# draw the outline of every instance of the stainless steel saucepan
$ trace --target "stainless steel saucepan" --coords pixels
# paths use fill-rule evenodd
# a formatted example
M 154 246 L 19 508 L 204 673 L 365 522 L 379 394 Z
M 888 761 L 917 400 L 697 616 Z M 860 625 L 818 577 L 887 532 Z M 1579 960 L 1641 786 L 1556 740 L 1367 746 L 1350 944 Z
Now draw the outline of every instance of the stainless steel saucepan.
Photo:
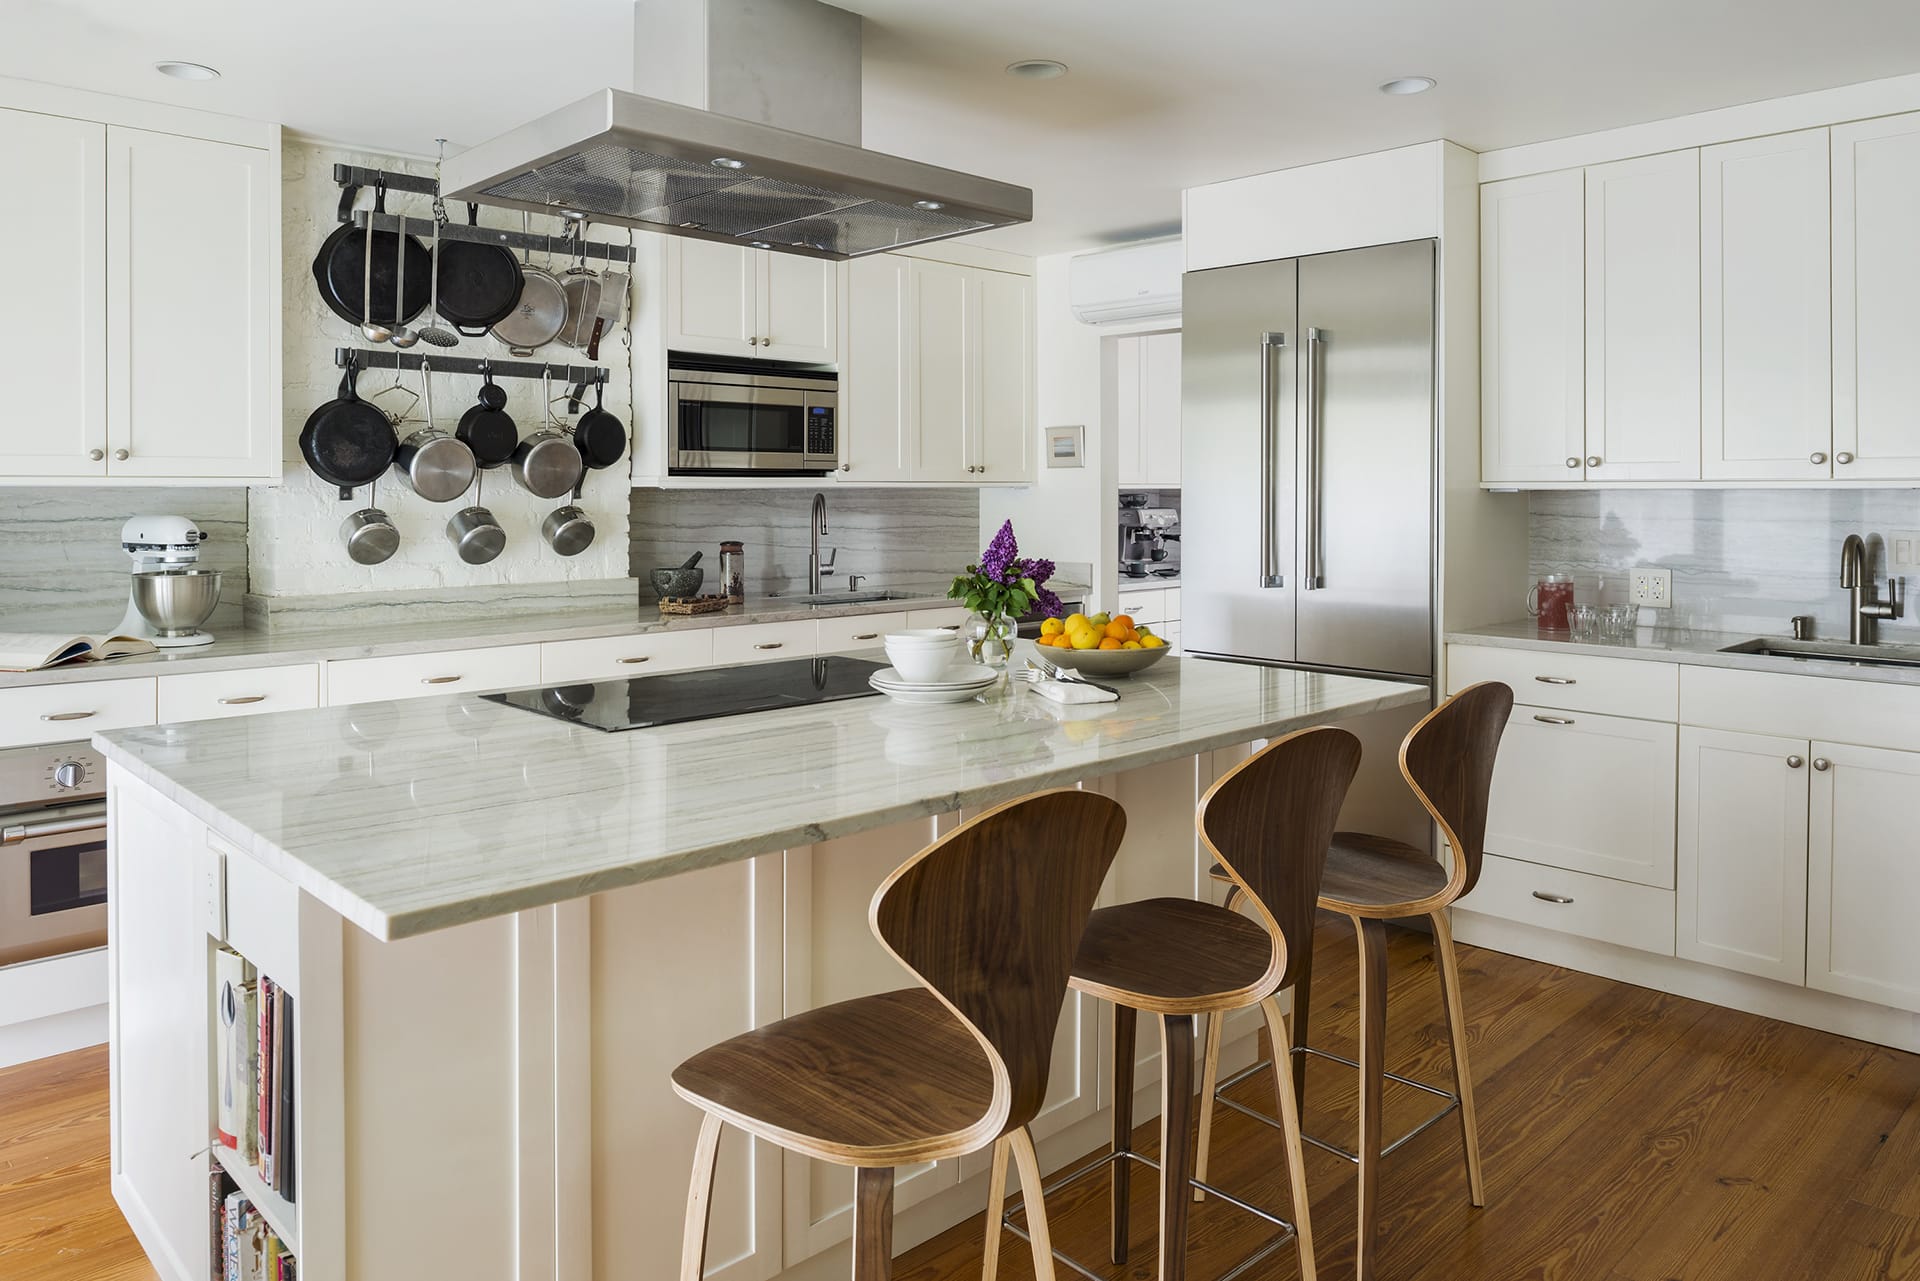
M 421 362 L 422 390 L 425 425 L 402 441 L 396 452 L 393 467 L 416 494 L 430 502 L 447 502 L 458 498 L 472 486 L 477 468 L 472 450 L 466 443 L 434 427 L 430 380 L 431 376 L 430 361 Z

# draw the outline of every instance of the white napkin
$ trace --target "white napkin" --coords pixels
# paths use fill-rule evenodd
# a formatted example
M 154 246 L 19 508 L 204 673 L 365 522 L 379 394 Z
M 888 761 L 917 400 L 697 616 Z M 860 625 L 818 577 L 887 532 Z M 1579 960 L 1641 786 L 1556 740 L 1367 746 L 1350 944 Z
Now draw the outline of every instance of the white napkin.
M 1053 702 L 1069 705 L 1103 703 L 1117 701 L 1118 695 L 1086 683 L 1048 680 L 1035 683 L 1032 687 L 1037 694 Z

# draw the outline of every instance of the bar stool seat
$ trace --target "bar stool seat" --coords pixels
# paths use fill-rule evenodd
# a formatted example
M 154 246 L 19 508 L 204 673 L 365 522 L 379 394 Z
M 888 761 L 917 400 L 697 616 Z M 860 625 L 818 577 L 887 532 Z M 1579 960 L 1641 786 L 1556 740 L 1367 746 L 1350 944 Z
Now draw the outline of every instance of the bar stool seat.
M 1074 962 L 1071 988 L 1151 1014 L 1180 1014 L 1251 1007 L 1267 994 L 1259 987 L 1272 962 L 1273 942 L 1266 930 L 1248 917 L 1207 902 L 1162 897 L 1099 909 L 1092 914 Z
M 1356 832 L 1336 832 L 1330 845 L 1320 901 L 1325 908 L 1341 913 L 1355 912 L 1365 916 L 1370 908 L 1401 908 L 1404 904 L 1437 895 L 1447 887 L 1448 871 L 1424 851 L 1391 838 Z M 1209 871 L 1212 878 L 1224 882 L 1230 879 L 1224 867 L 1216 862 Z
M 979 1133 L 994 1095 L 993 1067 L 978 1040 L 930 991 L 917 987 L 841 1002 L 784 1019 L 711 1046 L 682 1063 L 671 1076 L 677 1094 L 742 1130 L 790 1150 L 853 1166 L 894 1166 L 974 1151 L 993 1136 Z

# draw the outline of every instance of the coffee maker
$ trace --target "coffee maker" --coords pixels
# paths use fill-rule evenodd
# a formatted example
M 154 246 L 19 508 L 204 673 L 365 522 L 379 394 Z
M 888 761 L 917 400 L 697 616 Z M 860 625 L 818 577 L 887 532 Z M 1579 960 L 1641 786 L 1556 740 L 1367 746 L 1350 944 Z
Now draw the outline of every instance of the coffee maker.
M 1164 504 L 1165 498 L 1155 493 L 1121 493 L 1118 515 L 1118 539 L 1120 572 L 1123 579 L 1171 578 L 1179 574 L 1179 513 L 1176 507 Z

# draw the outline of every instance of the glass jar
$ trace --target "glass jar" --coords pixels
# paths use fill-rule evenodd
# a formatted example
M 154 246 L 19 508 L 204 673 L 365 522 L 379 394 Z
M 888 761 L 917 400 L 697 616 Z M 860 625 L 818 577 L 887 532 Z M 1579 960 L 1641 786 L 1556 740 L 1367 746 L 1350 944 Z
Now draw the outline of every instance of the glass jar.
M 1013 643 L 1017 633 L 1017 622 L 1010 615 L 970 614 L 964 631 L 969 655 L 974 662 L 993 667 L 1004 667 L 1011 658 Z
M 744 603 L 745 563 L 743 542 L 738 541 L 723 541 L 720 545 L 720 585 L 731 604 Z

